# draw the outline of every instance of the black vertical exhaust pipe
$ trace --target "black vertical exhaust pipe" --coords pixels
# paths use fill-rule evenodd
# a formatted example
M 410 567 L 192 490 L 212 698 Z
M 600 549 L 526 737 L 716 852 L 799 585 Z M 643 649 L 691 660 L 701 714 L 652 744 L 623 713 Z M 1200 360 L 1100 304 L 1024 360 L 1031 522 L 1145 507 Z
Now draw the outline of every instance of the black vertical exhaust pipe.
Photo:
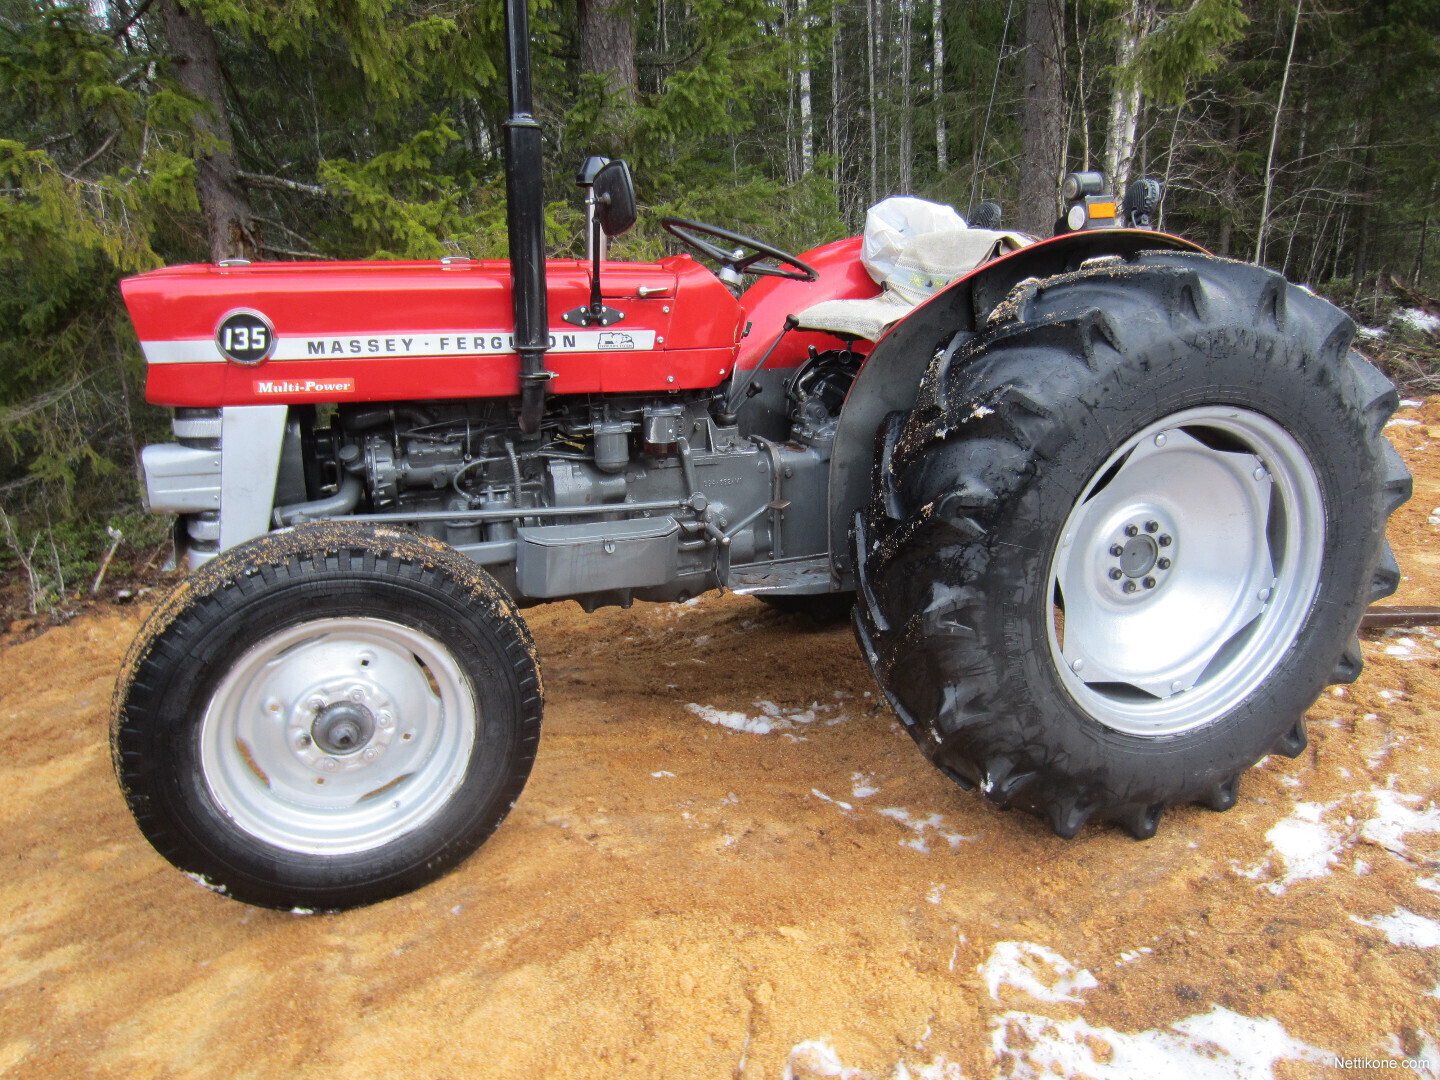
M 521 361 L 521 408 L 519 422 L 522 433 L 531 434 L 539 431 L 548 381 L 555 375 L 545 368 L 545 353 L 549 346 L 544 240 L 542 139 L 540 127 L 533 115 L 527 0 L 504 0 L 509 70 L 509 96 L 511 113 L 505 124 L 505 144 L 508 234 L 514 315 L 514 342 Z

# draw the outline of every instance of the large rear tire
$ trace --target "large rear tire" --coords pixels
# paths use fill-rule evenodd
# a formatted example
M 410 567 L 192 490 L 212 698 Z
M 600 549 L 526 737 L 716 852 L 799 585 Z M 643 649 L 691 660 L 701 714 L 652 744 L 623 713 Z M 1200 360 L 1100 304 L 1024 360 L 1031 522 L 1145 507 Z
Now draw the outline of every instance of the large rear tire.
M 117 775 L 137 824 L 160 854 L 201 883 L 247 903 L 285 909 L 333 910 L 364 905 L 415 889 L 447 872 L 477 848 L 506 816 L 526 782 L 538 743 L 542 697 L 532 640 L 507 598 L 483 570 L 447 546 L 406 531 L 319 522 L 269 535 L 224 553 L 179 586 L 152 614 L 129 652 L 116 691 L 111 741 Z
M 1352 682 L 1361 671 L 1356 629 L 1367 604 L 1394 591 L 1400 575 L 1384 536 L 1385 520 L 1410 495 L 1410 475 L 1380 430 L 1398 402 L 1392 385 L 1350 347 L 1355 326 L 1340 310 L 1259 267 L 1187 253 L 1152 253 L 1017 287 L 971 339 L 957 342 L 931 366 L 912 412 L 891 414 L 880 432 L 873 500 L 857 518 L 853 537 L 860 588 L 856 633 L 882 688 L 927 756 L 964 786 L 979 786 L 991 801 L 1044 815 L 1059 835 L 1072 837 L 1088 818 L 1116 820 L 1138 838 L 1152 836 L 1165 807 L 1196 800 L 1222 811 L 1235 803 L 1239 774 L 1269 752 L 1297 756 L 1306 744 L 1303 714 L 1327 682 Z

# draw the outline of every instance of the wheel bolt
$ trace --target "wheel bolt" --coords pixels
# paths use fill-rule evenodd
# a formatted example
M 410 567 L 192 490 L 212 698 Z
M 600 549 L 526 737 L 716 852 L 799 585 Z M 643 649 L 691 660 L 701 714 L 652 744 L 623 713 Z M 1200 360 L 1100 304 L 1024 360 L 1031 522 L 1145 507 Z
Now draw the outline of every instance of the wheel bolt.
M 308 735 L 302 734 L 297 738 L 297 747 L 302 750 L 307 749 L 310 747 L 312 740 Z
M 1172 561 L 1168 558 L 1163 557 L 1158 560 L 1157 565 L 1160 570 L 1167 570 L 1172 566 Z
M 1123 575 L 1121 568 L 1111 568 L 1109 571 L 1109 577 L 1113 580 L 1119 580 Z
M 393 718 L 389 712 L 380 712 L 377 717 L 378 724 L 383 728 L 389 728 L 393 722 Z
M 1134 593 L 1137 589 L 1136 583 L 1132 580 L 1127 580 L 1123 587 L 1123 591 L 1127 594 Z
M 1120 558 L 1123 554 L 1123 548 L 1118 544 L 1110 546 L 1109 553 L 1112 557 Z
M 308 703 L 310 708 L 314 711 L 318 712 L 324 709 L 326 704 L 325 699 L 319 696 L 313 696 Z
M 1151 589 L 1155 587 L 1156 583 L 1155 578 L 1147 576 L 1142 581 L 1144 588 Z
M 1159 527 L 1158 522 L 1153 520 L 1145 522 L 1145 530 L 1150 533 L 1158 532 Z
M 321 768 L 326 771 L 334 771 L 338 768 L 338 764 L 335 759 L 327 757 L 321 760 L 320 765 Z
M 1166 547 L 1171 545 L 1173 541 L 1172 537 L 1168 534 L 1161 534 L 1158 538 L 1158 542 L 1161 547 Z
M 363 688 L 355 687 L 349 691 L 349 698 L 352 702 L 357 703 L 363 702 L 365 696 Z
M 1125 526 L 1124 532 L 1127 537 L 1135 537 L 1139 531 L 1138 527 L 1133 524 Z
M 378 750 L 372 747 L 365 750 L 362 755 L 363 759 L 368 762 L 373 762 L 378 756 Z

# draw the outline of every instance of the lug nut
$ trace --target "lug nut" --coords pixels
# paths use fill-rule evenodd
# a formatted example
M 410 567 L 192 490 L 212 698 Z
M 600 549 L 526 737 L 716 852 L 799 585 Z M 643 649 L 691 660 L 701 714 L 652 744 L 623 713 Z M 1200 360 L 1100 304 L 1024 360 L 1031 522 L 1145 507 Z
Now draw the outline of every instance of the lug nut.
M 326 703 L 324 698 L 317 696 L 313 696 L 308 703 L 310 708 L 314 711 L 318 712 L 325 708 Z
M 1159 522 L 1152 520 L 1145 522 L 1145 530 L 1150 533 L 1158 532 L 1159 527 Z
M 1109 553 L 1112 557 L 1120 558 L 1123 554 L 1123 548 L 1118 544 L 1110 546 Z
M 373 747 L 365 749 L 362 755 L 363 759 L 368 762 L 373 762 L 378 756 L 378 750 Z
M 1161 547 L 1171 546 L 1173 540 L 1169 534 L 1161 534 L 1158 538 L 1158 542 Z
M 1137 589 L 1136 583 L 1132 580 L 1127 580 L 1123 587 L 1123 591 L 1127 594 L 1134 593 Z
M 1111 580 L 1120 580 L 1123 575 L 1121 568 L 1111 568 L 1108 573 Z
M 1142 582 L 1144 588 L 1151 589 L 1155 587 L 1156 581 L 1154 577 L 1146 576 Z
M 350 690 L 348 695 L 350 700 L 355 703 L 360 703 L 364 701 L 365 696 L 363 688 L 357 686 Z
M 1172 561 L 1168 558 L 1163 557 L 1158 560 L 1157 565 L 1160 570 L 1168 570 L 1172 565 Z
M 1139 531 L 1138 527 L 1133 524 L 1125 526 L 1124 532 L 1127 537 L 1135 537 Z
M 297 747 L 302 750 L 307 749 L 310 747 L 312 740 L 308 735 L 302 734 L 297 738 Z

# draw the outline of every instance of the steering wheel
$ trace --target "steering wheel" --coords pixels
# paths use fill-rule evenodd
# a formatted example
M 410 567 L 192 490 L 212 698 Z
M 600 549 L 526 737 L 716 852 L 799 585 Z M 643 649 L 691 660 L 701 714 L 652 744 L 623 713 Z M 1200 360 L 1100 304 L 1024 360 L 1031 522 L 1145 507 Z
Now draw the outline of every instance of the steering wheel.
M 719 277 L 728 284 L 738 285 L 740 274 L 778 277 L 800 281 L 816 281 L 819 275 L 817 271 L 792 254 L 749 237 L 715 226 L 679 218 L 665 217 L 658 222 L 666 231 L 689 246 L 720 264 Z M 710 237 L 735 246 L 728 250 L 703 238 Z M 775 264 L 763 262 L 766 258 L 775 260 Z

